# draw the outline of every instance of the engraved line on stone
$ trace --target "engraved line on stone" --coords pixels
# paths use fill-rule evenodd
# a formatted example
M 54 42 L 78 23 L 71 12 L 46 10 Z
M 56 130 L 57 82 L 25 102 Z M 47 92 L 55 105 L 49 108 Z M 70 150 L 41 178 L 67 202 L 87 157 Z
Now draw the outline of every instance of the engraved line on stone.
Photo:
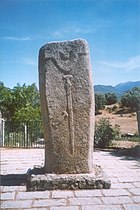
M 75 53 L 71 50 L 70 52 L 69 50 L 67 57 L 63 52 L 59 51 L 60 58 L 65 61 L 67 61 L 68 60 L 72 62 L 72 60 L 73 62 L 76 57 Z
M 64 112 L 63 110 L 62 115 L 59 119 L 57 123 L 52 123 L 52 124 L 54 128 L 55 129 L 59 128 L 58 127 L 63 121 L 65 119 L 68 117 L 68 114 L 65 110 Z
M 81 53 L 78 53 L 79 56 L 87 56 L 89 54 L 87 53 L 83 53 L 85 52 Z
M 68 112 L 69 120 L 69 130 L 70 138 L 71 150 L 71 154 L 74 155 L 74 125 L 73 114 L 73 110 L 72 97 L 71 86 L 72 86 L 71 82 L 71 78 L 74 76 L 70 75 L 64 75 L 63 77 L 66 81 L 66 85 L 67 101 Z
M 72 69 L 68 70 L 66 70 L 61 67 L 60 66 L 57 61 L 54 57 L 45 55 L 46 57 L 46 61 L 50 61 L 48 60 L 52 61 L 52 62 L 58 70 L 64 74 L 65 75 L 71 72 Z M 65 54 L 63 52 L 59 51 L 60 58 L 65 61 L 70 60 L 72 62 L 76 56 L 72 50 L 69 52 L 69 56 L 65 56 Z M 85 52 L 81 53 L 78 53 L 79 56 L 83 56 L 87 55 L 87 53 L 83 53 Z
M 52 62 L 58 70 L 64 74 L 64 75 L 70 73 L 71 69 L 69 70 L 68 71 L 60 67 L 60 66 L 54 57 L 48 57 L 47 56 L 46 61 L 50 61 L 48 60 L 52 61 Z
M 70 60 L 69 56 L 66 56 L 63 52 L 59 51 L 60 58 L 65 61 Z

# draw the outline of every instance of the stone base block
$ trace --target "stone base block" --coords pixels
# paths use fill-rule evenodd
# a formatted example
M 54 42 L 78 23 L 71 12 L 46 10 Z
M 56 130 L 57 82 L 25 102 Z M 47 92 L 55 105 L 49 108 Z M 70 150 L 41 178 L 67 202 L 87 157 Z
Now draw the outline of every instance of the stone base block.
M 67 190 L 86 189 L 108 189 L 111 187 L 111 183 L 103 172 L 100 166 L 95 165 L 92 173 L 82 174 L 55 174 L 43 173 L 43 169 L 35 168 L 32 170 L 30 170 L 27 176 L 27 191 L 36 191 L 55 190 L 57 189 L 62 190 Z

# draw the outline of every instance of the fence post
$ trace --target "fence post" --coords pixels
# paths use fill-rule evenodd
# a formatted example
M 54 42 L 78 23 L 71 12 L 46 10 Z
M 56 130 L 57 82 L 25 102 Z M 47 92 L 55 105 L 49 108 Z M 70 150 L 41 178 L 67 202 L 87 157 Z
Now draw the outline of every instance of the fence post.
M 24 138 L 25 136 L 24 142 L 25 148 L 27 145 L 27 126 L 25 122 L 24 127 Z
M 5 122 L 1 115 L 1 112 L 0 115 L 0 146 L 3 147 L 4 145 L 4 135 L 5 137 L 4 133 L 5 127 Z
M 35 139 L 39 138 L 41 137 L 42 139 L 42 134 L 39 136 L 38 132 L 42 133 L 42 130 L 41 126 L 37 126 L 35 123 L 30 124 L 29 122 L 22 122 L 14 124 L 13 124 L 14 122 L 9 121 L 5 121 L 0 115 L 0 147 L 35 147 L 36 142 L 37 143 Z M 21 126 L 20 124 L 21 123 Z

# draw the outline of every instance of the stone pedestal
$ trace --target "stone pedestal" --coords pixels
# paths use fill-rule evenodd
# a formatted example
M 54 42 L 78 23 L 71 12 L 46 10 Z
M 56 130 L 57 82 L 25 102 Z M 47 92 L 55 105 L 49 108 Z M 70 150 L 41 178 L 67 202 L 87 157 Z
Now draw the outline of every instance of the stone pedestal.
M 29 171 L 27 178 L 27 191 L 36 191 L 55 190 L 57 189 L 62 190 L 68 190 L 87 189 L 109 189 L 111 185 L 111 183 L 103 172 L 100 166 L 94 165 L 91 173 L 77 174 L 57 174 L 43 173 L 42 169 L 36 168 L 32 169 L 34 170 Z

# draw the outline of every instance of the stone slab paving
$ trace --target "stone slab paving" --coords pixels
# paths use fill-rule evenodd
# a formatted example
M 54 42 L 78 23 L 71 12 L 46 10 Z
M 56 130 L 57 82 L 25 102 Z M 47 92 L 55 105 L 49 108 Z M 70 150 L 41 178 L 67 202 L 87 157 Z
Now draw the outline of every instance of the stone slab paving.
M 111 189 L 103 190 L 76 190 L 74 191 L 70 190 L 64 191 L 56 190 L 52 191 L 32 192 L 26 192 L 26 188 L 24 182 L 17 182 L 22 178 L 23 178 L 29 168 L 33 168 L 34 165 L 38 165 L 42 166 L 44 161 L 44 149 L 1 149 L 1 172 L 2 176 L 1 191 L 1 209 L 13 209 L 20 210 L 24 209 L 35 210 L 140 210 L 140 160 L 131 158 L 127 158 L 124 156 L 119 157 L 108 151 L 94 151 L 94 163 L 96 162 L 97 165 L 101 165 L 104 171 L 108 176 L 112 183 Z

